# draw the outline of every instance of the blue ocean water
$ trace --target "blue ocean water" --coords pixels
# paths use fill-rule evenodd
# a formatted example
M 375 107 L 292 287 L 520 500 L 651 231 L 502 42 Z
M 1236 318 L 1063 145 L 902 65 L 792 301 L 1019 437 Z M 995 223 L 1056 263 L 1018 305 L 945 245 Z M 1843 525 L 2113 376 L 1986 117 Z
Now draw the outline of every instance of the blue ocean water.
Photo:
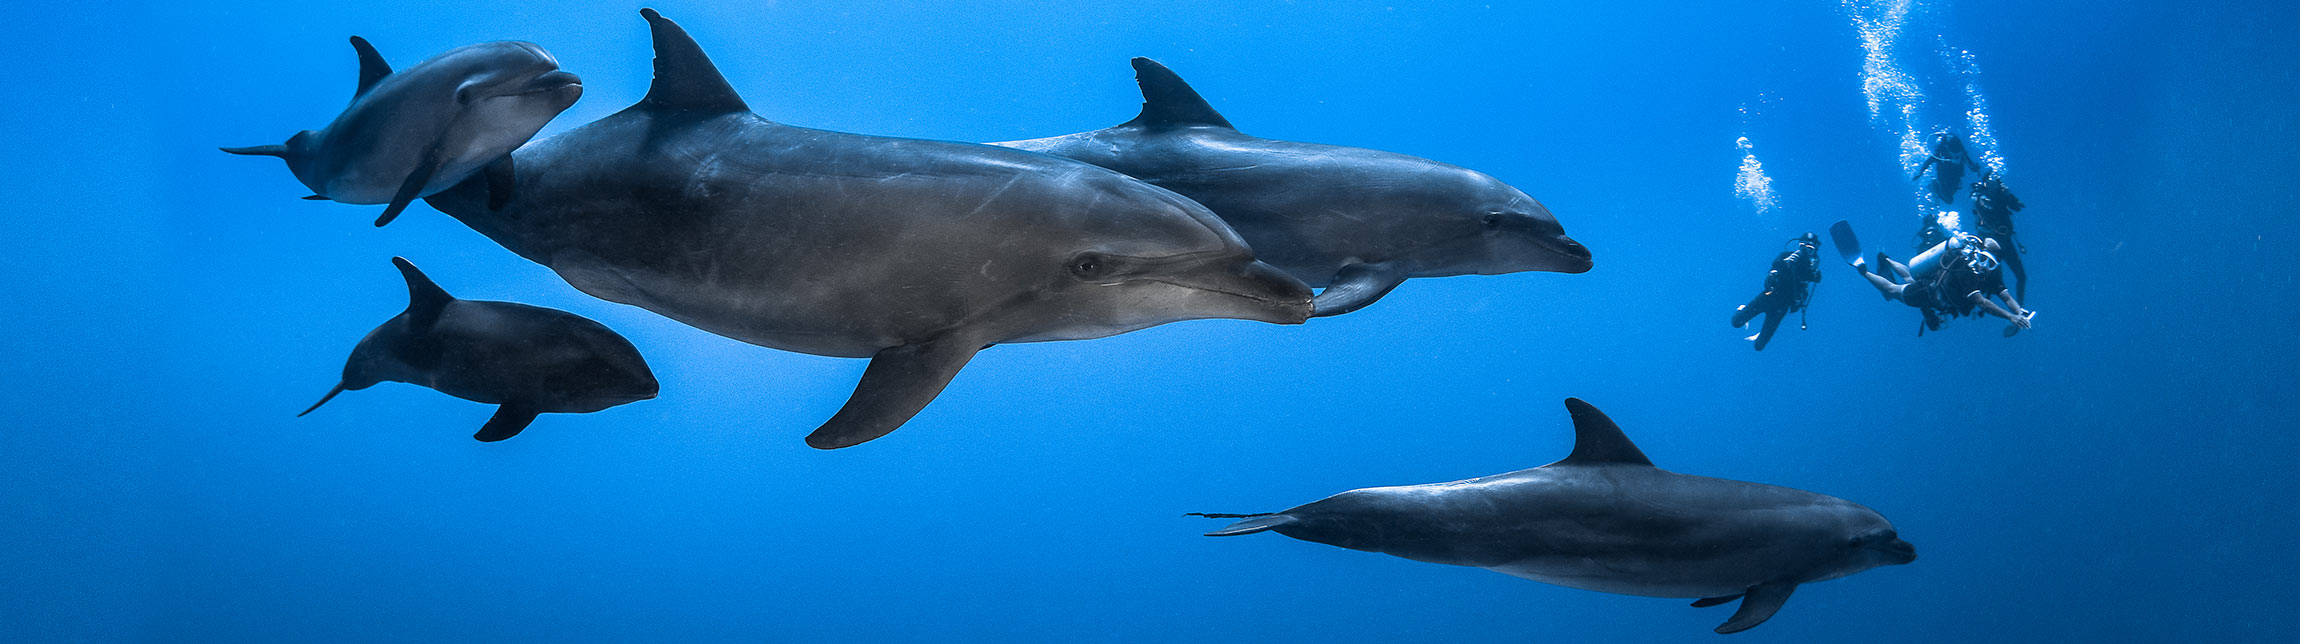
M 1367 310 L 1297 326 L 1197 320 L 1094 341 L 1000 346 L 978 358 L 933 406 L 888 439 L 827 453 L 799 441 L 846 398 L 864 363 L 756 348 L 586 295 L 425 205 L 376 230 L 375 207 L 312 203 L 276 161 L 225 157 L 214 146 L 274 143 L 339 111 L 356 79 L 346 35 L 365 35 L 397 64 L 484 39 L 534 40 L 586 80 L 586 95 L 544 137 L 618 111 L 646 92 L 650 55 L 637 4 L 472 2 L 324 7 L 284 2 L 45 7 L 0 26 L 11 215 L 0 363 L 0 641 L 263 641 L 1709 641 L 1728 609 L 1582 591 L 1267 536 L 1199 538 L 1220 524 L 1181 513 L 1273 511 L 1349 488 L 1458 479 L 1546 464 L 1571 445 L 1561 398 L 1578 395 L 1608 411 L 1664 469 L 1812 489 L 1877 508 L 1922 552 L 1917 562 L 1808 586 L 1745 641 L 2285 641 L 2300 623 L 2287 601 L 2295 511 L 2296 253 L 2295 10 L 2286 3 L 1911 3 L 1506 4 L 1260 3 L 665 3 L 761 115 L 785 123 L 872 134 L 988 142 L 1098 129 L 1132 117 L 1140 102 L 1126 58 L 1149 55 L 1176 69 L 1246 133 L 1424 155 L 1488 172 L 1538 196 L 1597 258 L 1594 272 L 1413 280 Z M 1902 154 L 1908 128 L 1982 126 L 2020 198 L 2037 328 L 2012 339 L 1971 318 L 1919 339 L 1915 314 L 1831 263 L 1802 332 L 1790 326 L 1761 354 L 1724 325 L 1785 239 L 1848 218 L 1875 244 L 1901 251 L 1917 205 Z M 559 307 L 603 322 L 636 342 L 662 381 L 663 397 L 589 415 L 548 415 L 515 441 L 470 441 L 487 408 L 405 384 L 352 392 L 309 417 L 293 417 L 332 384 L 352 343 L 406 303 L 390 256 L 409 256 L 458 296 Z M 1753 153 L 1771 206 L 1736 194 Z M 1893 15 L 1884 69 L 1863 45 Z

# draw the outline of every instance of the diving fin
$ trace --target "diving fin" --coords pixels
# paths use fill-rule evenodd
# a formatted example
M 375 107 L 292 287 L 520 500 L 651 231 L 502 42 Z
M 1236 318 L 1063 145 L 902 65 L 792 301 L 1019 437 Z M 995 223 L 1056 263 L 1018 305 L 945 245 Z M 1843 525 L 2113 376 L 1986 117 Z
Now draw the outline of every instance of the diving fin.
M 1737 612 L 1727 621 L 1716 628 L 1715 632 L 1721 634 L 1731 634 L 1752 628 L 1768 620 L 1782 607 L 1798 585 L 1786 582 L 1770 582 L 1750 588 L 1743 597 Z
M 1842 261 L 1849 265 L 1866 272 L 1871 270 L 1865 266 L 1866 261 L 1859 242 L 1848 221 L 1840 220 L 1831 225 L 1829 230 L 1832 241 L 1836 247 Z
M 472 436 L 477 440 L 483 442 L 495 442 L 507 439 L 520 433 L 535 420 L 539 412 L 515 403 L 507 403 L 500 406 L 498 410 L 482 428 Z
M 848 447 L 875 439 L 894 431 L 934 400 L 985 343 L 962 338 L 947 338 L 919 344 L 907 344 L 883 349 L 874 356 L 849 400 L 834 416 L 806 437 L 807 445 L 819 449 L 834 449 Z
M 1406 278 L 1404 272 L 1384 263 L 1370 264 L 1353 264 L 1343 267 L 1325 289 L 1313 299 L 1311 317 L 1324 317 L 1349 313 L 1377 301 L 1402 283 Z

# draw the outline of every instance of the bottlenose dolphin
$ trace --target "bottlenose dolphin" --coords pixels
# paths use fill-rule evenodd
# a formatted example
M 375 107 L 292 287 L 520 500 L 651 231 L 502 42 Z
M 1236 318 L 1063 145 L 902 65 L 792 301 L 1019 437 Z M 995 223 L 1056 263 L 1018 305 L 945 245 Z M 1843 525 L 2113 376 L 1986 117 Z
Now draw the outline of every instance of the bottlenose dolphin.
M 1569 397 L 1565 402 L 1575 424 L 1576 443 L 1568 458 L 1539 468 L 1455 482 L 1352 490 L 1277 513 L 1248 515 L 1198 514 L 1220 518 L 1247 518 L 1207 536 L 1240 535 L 1272 530 L 1293 538 L 1428 562 L 1477 567 L 1562 586 L 1620 594 L 1701 599 L 1692 605 L 1703 608 L 1741 598 L 1739 610 L 1715 631 L 1728 634 L 1753 627 L 1772 617 L 1799 584 L 1838 578 L 1878 566 L 1910 563 L 1916 553 L 1876 511 L 1842 499 L 1783 487 L 1673 473 L 1656 468 L 1607 416 L 1586 402 Z
M 654 83 L 643 101 L 614 115 L 516 151 L 517 193 L 499 209 L 488 208 L 477 179 L 427 201 L 521 256 L 550 267 L 576 288 L 603 299 L 634 305 L 722 336 L 778 349 L 828 356 L 873 358 L 852 396 L 839 412 L 806 438 L 823 450 L 854 445 L 892 432 L 931 401 L 978 351 L 997 343 L 1097 338 L 1186 319 L 1236 318 L 1301 324 L 1310 312 L 1310 291 L 1304 284 L 1261 262 L 1223 221 L 1189 199 L 1107 170 L 1066 159 L 977 144 L 865 136 L 782 125 L 754 115 L 683 28 L 648 9 L 656 55 Z
M 500 441 L 520 433 L 541 413 L 586 413 L 657 396 L 659 385 L 633 344 L 601 324 L 567 312 L 508 302 L 456 300 L 407 261 L 397 257 L 392 260 L 406 281 L 411 299 L 407 309 L 367 334 L 354 348 L 338 385 L 298 417 L 315 410 L 343 391 L 364 389 L 384 381 L 413 383 L 471 401 L 501 405 L 493 416 L 473 437 L 481 441 Z
M 1418 157 L 1369 149 L 1265 139 L 1240 133 L 1175 73 L 1148 58 L 1132 59 L 1145 103 L 1138 117 L 1112 128 L 1049 138 L 993 143 L 1086 161 L 1180 193 L 1208 207 L 1238 231 L 1262 259 L 1315 287 L 1328 287 L 1315 299 L 1316 317 L 1347 313 L 1372 303 L 1409 278 L 1542 271 L 1580 273 L 1593 267 L 1588 249 L 1565 235 L 1560 223 L 1536 199 L 1486 174 Z
M 315 193 L 305 199 L 325 199 L 352 204 L 390 204 L 374 225 L 386 225 L 416 198 L 455 186 L 528 141 L 549 121 L 581 97 L 579 77 L 558 69 L 556 58 L 532 43 L 509 41 L 481 43 L 452 49 L 396 74 L 367 41 L 355 35 L 349 39 L 360 59 L 360 76 L 351 104 L 324 129 L 299 131 L 284 144 L 220 149 L 231 154 L 275 156 L 284 159 L 295 176 Z M 512 173 L 507 166 L 489 170 L 498 183 L 508 180 Z M 498 200 L 507 197 L 510 185 L 497 185 Z

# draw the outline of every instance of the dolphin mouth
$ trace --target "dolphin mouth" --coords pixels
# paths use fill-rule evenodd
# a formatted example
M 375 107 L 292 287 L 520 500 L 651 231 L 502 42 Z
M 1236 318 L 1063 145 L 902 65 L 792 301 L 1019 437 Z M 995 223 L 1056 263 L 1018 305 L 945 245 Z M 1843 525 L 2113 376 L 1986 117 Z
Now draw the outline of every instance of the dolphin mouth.
M 575 74 L 560 70 L 555 70 L 537 76 L 526 83 L 518 94 L 523 95 L 557 91 L 570 87 L 581 88 L 581 79 Z
M 1313 312 L 1312 301 L 1314 295 L 1309 287 L 1298 279 L 1263 262 L 1253 261 L 1234 268 L 1208 266 L 1208 270 L 1194 273 L 1183 279 L 1155 278 L 1151 280 L 1187 289 L 1215 293 L 1252 302 L 1252 313 L 1235 317 L 1278 324 L 1300 324 L 1306 322 Z
M 1895 564 L 1908 564 L 1916 560 L 1917 554 L 1913 544 L 1899 538 L 1895 538 L 1890 541 L 1879 545 L 1877 549 L 1892 556 Z
M 1587 247 L 1572 239 L 1561 234 L 1536 238 L 1536 243 L 1543 248 L 1555 254 L 1564 261 L 1550 270 L 1554 272 L 1573 274 L 1583 273 L 1592 269 L 1594 265 L 1592 255 Z

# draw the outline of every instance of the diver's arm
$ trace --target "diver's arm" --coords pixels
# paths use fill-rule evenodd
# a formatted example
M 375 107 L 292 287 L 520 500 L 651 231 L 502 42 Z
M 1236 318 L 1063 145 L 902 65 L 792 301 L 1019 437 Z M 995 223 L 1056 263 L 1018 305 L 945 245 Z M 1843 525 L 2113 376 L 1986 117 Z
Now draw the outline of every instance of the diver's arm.
M 2007 320 L 2020 328 L 2025 329 L 2029 327 L 2029 321 L 2026 316 L 2014 315 L 1995 303 L 1977 290 L 1968 294 L 1967 298 L 1991 314 Z
M 1998 296 L 2009 306 L 2012 313 L 2025 318 L 2029 316 L 2031 312 L 2024 309 L 2022 305 L 2018 302 L 2013 293 L 2010 289 L 2006 289 L 1999 292 Z
M 1937 155 L 1928 152 L 1927 159 L 1920 166 L 1912 177 L 1912 181 L 1918 181 L 1929 167 L 1939 160 Z

